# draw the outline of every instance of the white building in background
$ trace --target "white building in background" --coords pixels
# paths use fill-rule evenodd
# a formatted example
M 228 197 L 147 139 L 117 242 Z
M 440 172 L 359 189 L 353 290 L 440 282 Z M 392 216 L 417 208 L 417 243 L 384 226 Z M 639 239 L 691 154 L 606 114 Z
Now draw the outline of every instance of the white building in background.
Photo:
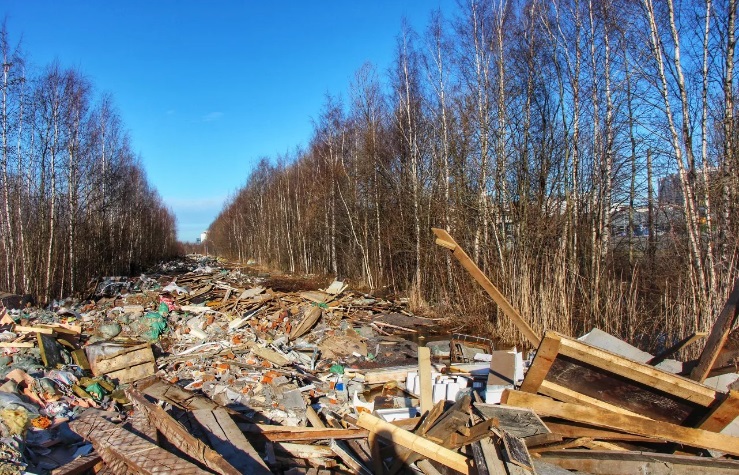
M 203 231 L 200 236 L 200 242 L 203 243 L 206 241 L 208 232 L 207 231 Z

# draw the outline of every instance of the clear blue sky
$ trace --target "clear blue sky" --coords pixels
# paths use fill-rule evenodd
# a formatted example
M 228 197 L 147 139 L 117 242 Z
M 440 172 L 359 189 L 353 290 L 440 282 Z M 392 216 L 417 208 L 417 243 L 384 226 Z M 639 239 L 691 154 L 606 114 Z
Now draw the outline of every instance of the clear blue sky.
M 214 1 L 122 0 L 114 1 L 0 0 L 13 42 L 20 40 L 32 63 L 42 66 L 57 58 L 63 66 L 78 68 L 90 78 L 98 92 L 111 92 L 151 182 L 177 217 L 179 240 L 194 241 L 219 212 L 225 199 L 244 183 L 253 165 L 263 156 L 274 158 L 308 144 L 312 130 L 311 120 L 319 115 L 326 93 L 347 97 L 347 89 L 356 70 L 365 62 L 372 62 L 383 75 L 392 62 L 396 39 L 404 15 L 418 32 L 425 30 L 431 10 L 441 7 L 446 11 L 454 9 L 455 0 L 369 1 Z

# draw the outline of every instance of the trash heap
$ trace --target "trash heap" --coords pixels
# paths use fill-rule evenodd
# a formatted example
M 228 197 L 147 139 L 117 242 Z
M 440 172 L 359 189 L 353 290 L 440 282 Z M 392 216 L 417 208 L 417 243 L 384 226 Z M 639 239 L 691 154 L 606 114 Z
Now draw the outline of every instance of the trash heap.
M 0 334 L 0 473 L 208 473 L 233 474 L 420 473 L 541 474 L 578 473 L 726 473 L 739 470 L 739 427 L 735 421 L 739 408 L 733 349 L 724 344 L 737 319 L 738 285 L 711 335 L 691 335 L 659 355 L 651 355 L 597 329 L 578 339 L 550 331 L 539 337 L 447 234 L 437 234 L 437 242 L 451 251 L 531 343 L 532 352 L 493 348 L 492 342 L 479 336 L 447 334 L 439 338 L 437 321 L 411 314 L 403 300 L 385 300 L 353 290 L 339 280 L 319 286 L 299 279 L 279 279 L 197 255 L 136 278 L 104 278 L 93 284 L 86 300 L 56 302 L 47 309 L 33 308 L 21 297 L 2 314 Z M 686 363 L 668 359 L 678 350 L 706 337 L 706 358 Z

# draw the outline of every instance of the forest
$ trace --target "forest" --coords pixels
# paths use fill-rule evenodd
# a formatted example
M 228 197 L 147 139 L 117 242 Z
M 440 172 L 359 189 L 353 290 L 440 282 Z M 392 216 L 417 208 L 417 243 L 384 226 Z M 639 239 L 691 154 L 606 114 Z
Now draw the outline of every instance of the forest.
M 0 31 L 0 51 L 3 69 L 1 78 L 0 123 L 0 290 L 13 293 L 30 294 L 40 303 L 84 293 L 93 278 L 111 275 L 130 275 L 177 253 L 174 216 L 148 182 L 142 165 L 131 147 L 130 140 L 110 94 L 96 94 L 94 86 L 80 69 L 65 67 L 57 62 L 40 67 L 29 62 L 20 42 L 14 44 L 4 23 Z
M 431 310 L 439 317 L 449 317 L 452 326 L 518 343 L 522 339 L 444 249 L 435 246 L 430 227 L 445 228 L 539 332 L 548 328 L 575 336 L 595 326 L 652 350 L 712 325 L 737 277 L 738 177 L 735 62 L 737 5 L 735 0 L 613 0 L 467 0 L 450 16 L 434 12 L 421 32 L 404 23 L 399 29 L 393 63 L 386 71 L 365 63 L 351 79 L 346 96 L 329 93 L 315 118 L 311 143 L 291 153 L 262 159 L 209 228 L 209 251 L 244 262 L 250 259 L 291 272 L 337 275 L 358 288 L 407 296 L 414 310 Z

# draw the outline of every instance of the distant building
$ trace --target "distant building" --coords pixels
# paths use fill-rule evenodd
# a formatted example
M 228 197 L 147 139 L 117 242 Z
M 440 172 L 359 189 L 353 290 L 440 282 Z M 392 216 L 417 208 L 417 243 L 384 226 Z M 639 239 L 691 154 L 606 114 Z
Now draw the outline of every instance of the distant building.
M 200 242 L 203 243 L 207 240 L 207 236 L 208 232 L 207 231 L 203 231 L 200 236 Z

